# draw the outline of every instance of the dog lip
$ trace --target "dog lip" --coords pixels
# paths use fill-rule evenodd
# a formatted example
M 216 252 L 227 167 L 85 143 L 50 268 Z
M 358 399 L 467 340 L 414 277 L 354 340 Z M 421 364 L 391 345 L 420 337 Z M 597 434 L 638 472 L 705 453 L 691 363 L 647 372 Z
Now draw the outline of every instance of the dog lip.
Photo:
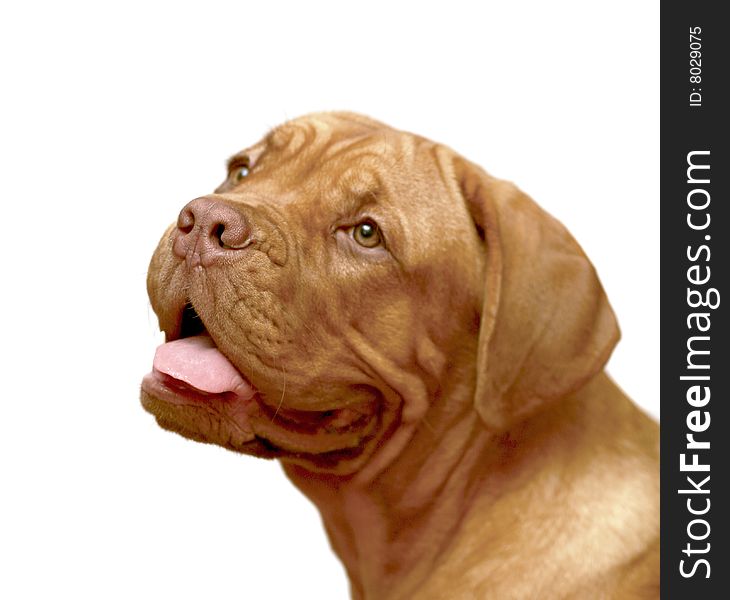
M 234 423 L 238 432 L 238 437 L 255 435 L 278 449 L 281 457 L 308 454 L 314 456 L 352 450 L 356 438 L 369 437 L 378 426 L 378 402 L 370 401 L 348 406 L 320 406 L 310 409 L 284 407 L 278 401 L 269 403 L 234 363 L 230 364 L 252 388 L 252 393 L 243 397 L 230 390 L 214 394 L 196 388 L 194 379 L 182 378 L 172 369 L 165 373 L 156 368 L 143 379 L 142 391 L 174 409 L 193 407 L 208 411 L 215 418 L 231 422 L 231 416 L 224 414 L 235 407 Z M 173 311 L 173 328 L 165 333 L 165 345 L 198 336 L 204 336 L 220 351 L 213 332 L 209 330 L 198 312 L 192 299 L 188 297 Z M 173 424 L 176 420 L 169 412 L 166 418 Z M 146 406 L 143 400 L 143 406 L 154 415 L 153 406 Z M 214 386 L 210 388 L 219 391 L 219 387 Z
M 282 458 L 307 455 L 314 458 L 320 455 L 334 456 L 339 452 L 350 453 L 364 439 L 372 436 L 379 422 L 376 414 L 361 414 L 354 418 L 346 412 L 328 411 L 313 412 L 306 416 L 303 411 L 298 411 L 295 419 L 290 411 L 275 413 L 263 410 L 258 395 L 247 399 L 232 393 L 212 394 L 201 392 L 154 370 L 142 379 L 142 407 L 159 419 L 164 417 L 171 426 L 185 429 L 190 437 L 204 441 L 212 441 L 204 431 L 196 431 L 187 426 L 168 410 L 159 410 L 160 402 L 174 411 L 193 408 L 206 412 L 212 417 L 220 421 L 238 440 L 236 445 L 224 444 L 232 449 L 243 451 L 242 445 L 253 440 L 266 440 L 266 448 L 270 453 L 276 449 L 276 454 Z M 333 413 L 323 417 L 328 412 Z
M 158 416 L 154 405 L 156 400 L 172 407 L 181 408 L 190 407 L 204 410 L 214 414 L 227 424 L 236 434 L 240 442 L 250 441 L 255 437 L 250 422 L 249 413 L 254 401 L 250 398 L 245 398 L 229 392 L 218 394 L 212 394 L 197 390 L 153 369 L 143 378 L 141 386 L 142 396 L 141 400 L 144 408 L 153 415 Z
M 363 435 L 367 435 L 377 423 L 377 403 L 370 401 L 350 406 L 328 407 L 304 410 L 269 404 L 230 361 L 218 350 L 214 340 L 208 333 L 185 337 L 186 327 L 178 324 L 181 336 L 160 346 L 155 356 L 152 372 L 143 379 L 142 390 L 172 408 L 193 407 L 206 410 L 218 419 L 236 425 L 239 434 L 256 435 L 289 452 L 299 453 L 304 452 L 328 452 L 352 446 Z M 186 309 L 180 312 L 181 321 Z

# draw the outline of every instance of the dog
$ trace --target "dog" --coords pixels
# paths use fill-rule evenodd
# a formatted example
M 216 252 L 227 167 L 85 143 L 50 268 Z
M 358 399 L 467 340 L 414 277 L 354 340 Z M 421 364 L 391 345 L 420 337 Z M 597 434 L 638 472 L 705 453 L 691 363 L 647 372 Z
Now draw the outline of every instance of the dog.
M 149 264 L 148 293 L 166 341 L 156 352 L 152 372 L 142 380 L 141 402 L 164 429 L 243 453 L 281 460 L 288 477 L 320 510 L 332 547 L 346 567 L 353 599 L 657 598 L 659 591 L 659 473 L 658 426 L 628 399 L 603 369 L 620 335 L 616 320 L 594 268 L 567 230 L 512 183 L 497 179 L 445 146 L 352 113 L 319 113 L 287 122 L 229 160 L 227 178 L 212 194 L 191 200 L 164 234 Z

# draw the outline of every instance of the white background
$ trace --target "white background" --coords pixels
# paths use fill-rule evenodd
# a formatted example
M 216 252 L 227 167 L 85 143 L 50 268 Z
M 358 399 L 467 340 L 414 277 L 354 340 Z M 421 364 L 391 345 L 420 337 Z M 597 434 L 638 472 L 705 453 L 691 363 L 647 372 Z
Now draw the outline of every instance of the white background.
M 28 2 L 0 9 L 0 145 L 2 274 L 0 298 L 4 347 L 0 447 L 0 595 L 4 598 L 345 598 L 347 585 L 342 568 L 330 552 L 315 509 L 286 481 L 277 464 L 232 454 L 161 431 L 138 404 L 138 386 L 160 339 L 145 294 L 145 270 L 158 238 L 185 202 L 214 188 L 224 176 L 224 158 L 259 138 L 270 126 L 312 110 L 352 109 L 448 144 L 494 174 L 514 181 L 569 227 L 595 263 L 622 325 L 623 337 L 608 368 L 620 385 L 651 413 L 658 416 L 658 124 L 658 2 L 542 2 L 309 2 L 168 3 Z

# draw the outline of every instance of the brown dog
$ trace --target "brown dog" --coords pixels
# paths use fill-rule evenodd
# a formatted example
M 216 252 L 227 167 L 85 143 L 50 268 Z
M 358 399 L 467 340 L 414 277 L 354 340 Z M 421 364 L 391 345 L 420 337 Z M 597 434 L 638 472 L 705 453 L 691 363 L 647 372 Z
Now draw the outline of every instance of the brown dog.
M 142 381 L 142 402 L 162 426 L 192 438 L 257 456 L 281 458 L 288 476 L 320 509 L 331 543 L 347 569 L 353 597 L 373 599 L 528 598 L 649 598 L 658 597 L 658 429 L 602 371 L 620 333 L 593 267 L 566 229 L 510 183 L 495 179 L 448 148 L 357 115 L 334 113 L 303 117 L 275 129 L 263 141 L 230 159 L 228 177 L 215 193 L 189 202 L 163 237 L 149 267 L 148 290 L 167 342 L 158 349 L 153 372 Z

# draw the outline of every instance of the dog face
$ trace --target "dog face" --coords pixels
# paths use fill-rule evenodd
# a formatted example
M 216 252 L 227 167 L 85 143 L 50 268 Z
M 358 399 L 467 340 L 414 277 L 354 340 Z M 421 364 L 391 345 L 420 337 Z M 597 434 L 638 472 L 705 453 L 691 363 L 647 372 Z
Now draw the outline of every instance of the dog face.
M 295 120 L 273 131 L 260 143 L 230 159 L 228 178 L 210 195 L 187 204 L 161 240 L 150 265 L 148 283 L 150 299 L 169 343 L 158 350 L 157 368 L 143 383 L 143 405 L 166 427 L 195 439 L 217 443 L 242 452 L 279 457 L 313 468 L 349 472 L 359 467 L 383 440 L 399 427 L 409 386 L 424 385 L 434 395 L 452 356 L 459 356 L 466 339 L 476 339 L 482 300 L 482 241 L 464 202 L 455 196 L 440 166 L 436 144 L 355 115 L 327 114 Z M 195 363 L 197 369 L 218 373 L 203 359 L 206 352 L 231 365 L 226 376 L 241 376 L 253 389 L 239 382 L 227 387 L 208 386 L 185 372 L 185 360 Z
M 443 397 L 455 372 L 465 373 L 471 396 L 462 408 L 479 412 L 486 426 L 499 427 L 570 391 L 602 368 L 618 335 L 615 322 L 592 267 L 567 231 L 513 186 L 493 178 L 443 146 L 354 114 L 332 113 L 299 118 L 276 129 L 261 142 L 230 159 L 228 178 L 210 195 L 189 202 L 161 240 L 150 265 L 147 289 L 167 342 L 158 349 L 153 372 L 143 380 L 142 402 L 162 426 L 194 439 L 261 456 L 278 457 L 311 470 L 345 475 L 358 471 L 378 450 L 390 445 L 401 449 L 426 412 Z

